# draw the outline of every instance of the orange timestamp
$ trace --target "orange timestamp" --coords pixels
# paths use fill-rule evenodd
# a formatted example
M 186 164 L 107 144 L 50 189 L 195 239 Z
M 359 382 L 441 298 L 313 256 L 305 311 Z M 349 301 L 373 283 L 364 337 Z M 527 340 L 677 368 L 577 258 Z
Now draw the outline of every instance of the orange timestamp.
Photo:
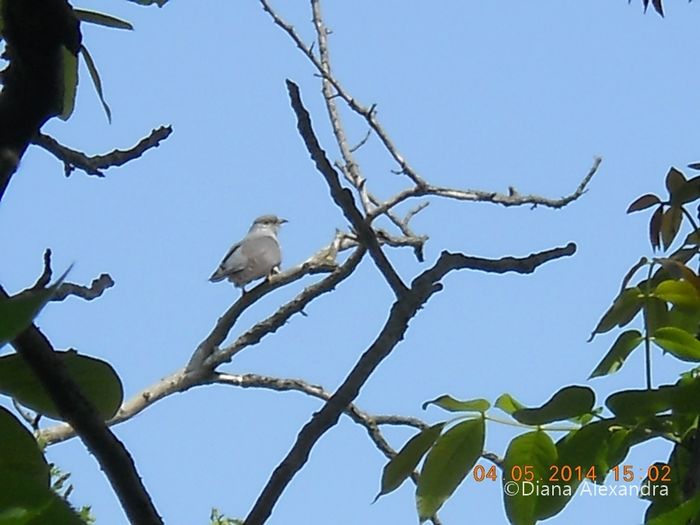
M 539 476 L 537 471 L 533 465 L 512 465 L 506 474 L 509 480 L 517 482 L 523 481 L 527 482 L 546 481 L 553 483 L 582 481 L 586 479 L 594 482 L 598 479 L 595 466 L 588 467 L 564 465 L 550 465 L 545 476 Z M 631 482 L 644 478 L 653 483 L 671 483 L 671 466 L 666 464 L 653 464 L 644 469 L 636 468 L 632 465 L 618 465 L 609 469 L 615 481 Z M 478 463 L 472 470 L 473 479 L 477 482 L 482 482 L 486 480 L 496 481 L 498 477 L 496 466 L 492 465 L 488 468 Z

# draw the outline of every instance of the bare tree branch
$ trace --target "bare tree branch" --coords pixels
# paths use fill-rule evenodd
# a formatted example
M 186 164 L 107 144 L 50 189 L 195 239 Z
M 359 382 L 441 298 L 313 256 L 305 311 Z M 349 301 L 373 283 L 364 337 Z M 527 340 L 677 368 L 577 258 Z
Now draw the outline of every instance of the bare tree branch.
M 67 282 L 62 283 L 51 298 L 52 301 L 62 301 L 71 295 L 79 297 L 89 301 L 100 297 L 106 289 L 112 287 L 115 283 L 109 274 L 103 273 L 98 278 L 93 280 L 90 286 L 85 286 Z M 51 259 L 52 253 L 51 249 L 46 249 L 43 257 L 44 267 L 41 275 L 31 289 L 38 290 L 45 288 L 49 283 L 52 277 Z
M 319 0 L 312 0 L 312 9 L 313 21 L 319 45 L 320 62 L 324 72 L 322 79 L 322 91 L 330 121 L 336 141 L 344 161 L 344 165 L 339 166 L 345 177 L 357 190 L 365 213 L 368 214 L 372 208 L 378 206 L 380 202 L 367 188 L 366 179 L 362 176 L 360 167 L 354 158 L 353 152 L 364 145 L 371 135 L 371 127 L 367 132 L 364 138 L 354 147 L 349 146 L 336 101 L 337 96 L 331 82 L 327 79 L 332 77 L 328 39 L 329 31 L 324 24 Z M 417 245 L 413 243 L 414 251 L 419 262 L 423 262 L 423 244 L 426 237 L 415 235 L 409 226 L 410 217 L 408 216 L 401 221 L 390 209 L 386 209 L 384 213 L 400 230 L 406 238 L 424 240 Z
M 132 459 L 125 447 L 108 428 L 89 401 L 84 397 L 79 388 L 70 376 L 63 363 L 56 355 L 49 341 L 37 327 L 33 324 L 13 341 L 12 345 L 23 358 L 39 379 L 54 403 L 62 417 L 71 425 L 90 451 L 95 456 L 110 482 L 131 522 L 146 525 L 163 523 L 154 506 L 137 472 Z M 10 297 L 0 285 L 0 298 L 5 300 Z
M 535 195 L 522 195 L 513 189 L 507 194 L 477 190 L 462 190 L 428 184 L 422 187 L 415 187 L 404 190 L 389 199 L 370 212 L 370 217 L 376 217 L 391 209 L 400 203 L 410 198 L 430 196 L 440 197 L 464 201 L 483 202 L 498 204 L 508 207 L 515 206 L 530 205 L 534 207 L 541 206 L 558 209 L 562 208 L 581 197 L 587 190 L 588 185 L 600 166 L 602 159 L 596 156 L 591 167 L 574 192 L 566 196 L 556 199 Z
M 375 217 L 385 213 L 400 202 L 412 197 L 432 195 L 468 201 L 488 202 L 508 206 L 517 206 L 528 205 L 560 208 L 579 198 L 585 191 L 591 179 L 596 172 L 600 163 L 600 159 L 596 159 L 590 172 L 571 195 L 558 199 L 551 199 L 536 195 L 521 195 L 514 191 L 505 194 L 480 190 L 463 190 L 431 185 L 425 180 L 408 164 L 376 117 L 376 109 L 374 105 L 367 107 L 362 105 L 352 96 L 346 90 L 330 70 L 325 68 L 323 62 L 301 38 L 292 25 L 285 21 L 271 6 L 268 0 L 259 0 L 264 10 L 272 19 L 291 39 L 316 69 L 322 78 L 333 86 L 335 92 L 330 96 L 334 100 L 339 97 L 344 100 L 351 109 L 366 120 L 368 124 L 400 167 L 399 173 L 405 173 L 413 182 L 415 186 L 402 192 L 372 211 L 369 215 Z M 313 9 L 318 0 L 314 0 Z M 319 27 L 315 20 L 315 27 Z
M 331 394 L 320 386 L 310 384 L 302 380 L 277 378 L 252 374 L 237 375 L 227 374 L 217 374 L 213 377 L 212 382 L 247 388 L 262 388 L 281 392 L 288 391 L 297 391 L 325 401 L 330 400 Z M 344 412 L 351 420 L 365 428 L 370 439 L 381 453 L 388 459 L 392 459 L 397 453 L 388 443 L 379 429 L 380 424 L 410 426 L 422 430 L 429 426 L 417 418 L 392 415 L 388 416 L 374 416 L 360 409 L 355 404 L 349 404 Z M 411 478 L 416 485 L 418 481 L 418 473 L 413 471 Z M 440 525 L 441 521 L 435 515 L 431 520 L 434 525 Z
M 164 126 L 152 130 L 150 134 L 142 139 L 134 147 L 124 150 L 116 149 L 106 154 L 91 156 L 63 145 L 50 136 L 40 132 L 36 134 L 32 142 L 48 151 L 64 164 L 65 175 L 69 176 L 77 168 L 89 175 L 104 177 L 103 170 L 125 164 L 140 157 L 148 150 L 159 146 L 161 142 L 168 138 L 172 131 L 172 126 Z
M 364 179 L 361 175 L 359 166 L 356 162 L 347 140 L 339 112 L 336 105 L 332 84 L 326 79 L 332 75 L 331 70 L 329 49 L 327 39 L 328 33 L 321 16 L 319 0 L 311 0 L 313 20 L 318 42 L 321 65 L 324 72 L 322 79 L 322 93 L 325 101 L 330 123 L 338 146 L 344 161 L 348 176 L 353 185 L 359 189 L 364 186 Z M 360 191 L 361 199 L 365 212 L 369 212 L 370 206 L 366 191 Z
M 361 247 L 357 247 L 347 260 L 322 280 L 308 287 L 266 319 L 262 320 L 240 336 L 226 348 L 219 350 L 218 346 L 226 337 L 239 315 L 248 305 L 243 299 L 260 287 L 259 293 L 266 293 L 266 286 L 276 287 L 278 282 L 285 282 L 298 278 L 291 275 L 294 271 L 280 273 L 272 277 L 270 283 L 262 284 L 248 292 L 224 314 L 210 334 L 197 348 L 187 368 L 175 372 L 138 393 L 124 403 L 115 416 L 107 424 L 112 425 L 127 421 L 156 402 L 175 393 L 183 392 L 192 388 L 210 383 L 214 369 L 221 364 L 230 361 L 233 356 L 247 347 L 256 344 L 265 336 L 274 332 L 286 323 L 292 315 L 303 311 L 304 307 L 314 299 L 332 290 L 352 273 L 364 256 L 365 250 Z M 67 440 L 76 434 L 69 425 L 58 425 L 41 431 L 40 436 L 46 443 L 52 444 Z M 297 269 L 296 274 L 302 271 Z
M 401 168 L 401 172 L 405 173 L 416 185 L 421 186 L 425 183 L 421 178 L 411 167 L 400 153 L 381 125 L 376 119 L 375 105 L 368 108 L 361 105 L 345 91 L 341 84 L 331 75 L 326 72 L 323 63 L 303 41 L 292 26 L 281 18 L 271 7 L 267 0 L 260 0 L 262 7 L 271 17 L 275 23 L 285 31 L 316 68 L 323 78 L 330 82 L 335 90 L 337 95 L 345 101 L 351 109 L 363 117 L 382 142 L 387 150 Z M 317 4 L 312 4 L 315 9 Z
M 53 301 L 62 301 L 71 296 L 75 296 L 89 301 L 100 297 L 106 289 L 111 288 L 115 283 L 109 274 L 104 273 L 91 282 L 90 286 L 85 286 L 67 282 L 62 283 L 51 299 Z
M 329 161 L 314 134 L 311 123 L 310 117 L 301 100 L 298 86 L 288 79 L 286 82 L 292 106 L 297 118 L 297 127 L 310 155 L 318 170 L 324 177 L 329 187 L 333 200 L 342 211 L 355 230 L 362 243 L 368 250 L 378 268 L 385 278 L 398 298 L 408 289 L 385 255 L 371 227 L 366 221 L 356 206 L 351 191 L 342 187 L 337 173 Z
M 300 392 L 323 401 L 328 401 L 332 394 L 319 385 L 314 385 L 299 379 L 293 379 L 279 378 L 254 374 L 235 374 L 217 373 L 212 376 L 211 383 L 218 383 L 247 388 L 258 388 L 284 392 L 291 391 Z M 384 455 L 390 459 L 396 454 L 395 450 L 388 445 L 378 428 L 380 424 L 408 426 L 420 429 L 426 428 L 428 425 L 418 419 L 394 415 L 386 416 L 374 416 L 360 409 L 355 404 L 349 404 L 343 412 L 355 422 L 365 427 L 370 438 Z
M 468 268 L 497 273 L 513 272 L 530 273 L 543 263 L 565 256 L 571 256 L 575 251 L 575 245 L 571 243 L 565 247 L 548 250 L 522 258 L 506 257 L 498 260 L 484 259 L 443 252 L 436 263 L 413 280 L 410 288 L 395 301 L 391 308 L 389 317 L 377 338 L 365 352 L 340 386 L 322 408 L 312 416 L 309 422 L 301 429 L 291 450 L 275 469 L 245 520 L 245 525 L 260 525 L 266 522 L 286 487 L 307 461 L 312 448 L 322 435 L 335 425 L 345 409 L 357 396 L 361 388 L 378 366 L 404 337 L 410 321 L 433 294 L 441 290 L 442 286 L 439 282 L 449 271 Z

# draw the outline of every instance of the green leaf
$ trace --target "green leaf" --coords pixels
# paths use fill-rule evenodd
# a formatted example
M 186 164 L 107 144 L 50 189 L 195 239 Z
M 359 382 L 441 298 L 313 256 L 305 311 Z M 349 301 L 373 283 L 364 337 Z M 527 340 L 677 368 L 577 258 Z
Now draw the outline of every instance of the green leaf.
M 675 445 L 666 464 L 658 462 L 654 464 L 659 470 L 656 472 L 666 473 L 670 474 L 670 481 L 667 477 L 659 476 L 656 481 L 652 481 L 648 475 L 651 469 L 647 469 L 647 475 L 643 482 L 642 487 L 648 489 L 644 497 L 651 502 L 644 515 L 644 523 L 648 523 L 652 519 L 669 512 L 682 505 L 686 500 L 683 487 L 691 461 L 692 440 L 687 439 L 680 443 Z
M 639 261 L 632 266 L 625 275 L 622 282 L 622 288 L 621 293 L 626 289 L 630 281 L 637 271 L 647 264 L 648 264 L 649 260 L 645 257 L 641 257 Z
M 59 118 L 65 121 L 73 114 L 78 82 L 78 64 L 77 57 L 69 50 L 65 46 L 61 46 L 61 56 L 62 64 L 61 73 L 62 95 L 61 106 L 59 109 Z
M 623 326 L 631 321 L 642 308 L 644 296 L 638 286 L 626 289 L 620 293 L 606 313 L 605 313 L 592 333 L 590 340 L 597 334 L 605 333 L 616 326 Z
M 4 489 L 0 496 L 0 525 L 39 525 L 47 522 L 38 520 L 44 511 L 52 502 L 54 495 L 49 488 L 37 485 L 21 475 L 0 480 L 0 489 Z M 7 488 L 11 489 L 5 492 Z
M 658 298 L 649 297 L 646 302 L 645 306 L 646 330 L 651 333 L 660 327 L 670 325 L 669 321 L 670 317 L 668 303 Z
M 700 229 L 696 229 L 687 235 L 685 242 L 686 245 L 693 245 L 697 247 L 700 243 Z M 691 250 L 688 250 L 692 253 L 695 252 L 695 248 Z M 686 262 L 688 261 L 683 261 Z
M 673 192 L 671 200 L 674 205 L 682 205 L 693 201 L 700 198 L 700 176 L 697 176 L 688 180 Z
M 383 495 L 390 493 L 396 489 L 409 477 L 416 467 L 421 459 L 438 438 L 444 427 L 445 423 L 439 423 L 423 430 L 411 438 L 397 454 L 385 466 L 383 470 L 381 482 L 381 489 L 374 501 Z
M 548 434 L 541 429 L 518 436 L 512 440 L 506 452 L 503 468 L 503 487 L 505 510 L 510 523 L 514 525 L 534 525 L 537 521 L 540 496 L 535 492 L 538 482 L 549 479 L 550 467 L 557 462 L 557 449 Z
M 592 411 L 595 400 L 595 396 L 592 390 L 588 387 L 576 386 L 568 386 L 560 390 L 548 401 L 540 407 L 536 408 L 526 408 L 515 411 L 512 415 L 515 419 L 521 423 L 529 425 L 541 425 L 571 418 L 583 415 Z
M 700 295 L 700 277 L 690 268 L 684 264 L 676 260 L 669 258 L 659 258 L 655 260 L 660 263 L 665 271 L 673 278 L 678 279 L 683 279 L 692 285 Z
M 692 247 L 688 248 L 680 247 L 668 257 L 682 264 L 685 264 L 697 254 L 697 247 Z M 687 239 L 692 239 L 689 234 L 683 244 L 694 244 Z
M 86 47 L 82 44 L 80 51 L 84 59 L 92 81 L 109 123 L 111 123 L 111 111 L 105 100 L 103 92 L 102 83 L 96 66 L 91 56 Z
M 49 473 L 49 467 L 34 437 L 9 411 L 4 408 L 0 407 L 0 433 L 2 446 L 0 446 L 0 478 L 13 478 L 20 474 L 35 481 L 38 485 L 48 487 L 50 478 Z
M 678 507 L 670 511 L 657 516 L 646 522 L 646 525 L 676 525 L 690 523 L 690 520 L 696 517 L 700 514 L 700 493 Z
M 30 325 L 34 319 L 49 301 L 63 281 L 70 268 L 51 287 L 37 290 L 26 290 L 7 299 L 0 299 L 0 346 L 14 339 Z
M 628 214 L 646 209 L 657 204 L 661 204 L 661 199 L 657 196 L 653 194 L 647 194 L 640 197 L 630 204 L 627 210 Z
M 674 192 L 678 190 L 686 184 L 686 181 L 684 174 L 674 167 L 671 167 L 668 172 L 665 181 L 666 187 L 670 195 L 673 196 Z
M 700 308 L 700 295 L 693 285 L 684 280 L 677 280 L 671 279 L 660 282 L 655 289 L 653 295 L 668 302 L 680 307 L 696 309 Z
M 629 431 L 614 420 L 605 420 L 594 422 L 572 431 L 556 443 L 557 455 L 556 466 L 550 469 L 547 484 L 551 486 L 550 495 L 537 498 L 536 515 L 538 520 L 547 519 L 561 512 L 573 497 L 581 483 L 594 477 L 597 484 L 603 484 L 610 469 L 625 459 L 630 446 Z
M 665 326 L 671 326 L 687 331 L 685 332 L 694 333 L 700 328 L 700 310 L 693 310 L 675 307 L 668 312 L 668 317 Z
M 694 335 L 675 327 L 663 327 L 656 330 L 653 334 L 653 342 L 680 360 L 691 362 L 700 362 L 700 341 L 697 340 Z
M 64 499 L 55 494 L 52 494 L 51 503 L 48 507 L 44 509 L 39 517 L 29 525 L 37 525 L 51 523 L 51 524 L 74 525 L 85 525 L 85 521 L 80 516 Z
M 629 330 L 621 334 L 617 339 L 611 348 L 594 370 L 589 377 L 589 379 L 614 373 L 620 369 L 629 355 L 643 340 L 642 334 L 636 330 Z
M 611 431 L 611 435 L 607 441 L 607 455 L 606 459 L 608 468 L 600 473 L 606 475 L 609 469 L 623 462 L 629 453 L 630 447 L 635 444 L 635 436 L 632 431 L 624 427 L 617 427 Z M 613 419 L 612 423 L 616 422 Z
M 682 218 L 682 212 L 680 208 L 676 206 L 672 206 L 667 209 L 662 218 L 661 223 L 661 239 L 663 244 L 664 250 L 667 250 L 673 242 L 680 229 Z
M 700 407 L 697 402 L 700 397 L 700 378 L 691 378 L 683 377 L 675 385 L 662 385 L 658 389 L 630 390 L 622 391 L 611 394 L 606 400 L 606 405 L 618 418 L 629 420 L 649 418 L 672 409 L 675 415 L 682 414 L 696 414 L 700 412 Z
M 437 440 L 425 459 L 420 475 L 416 491 L 416 501 L 420 521 L 422 522 L 432 517 L 443 504 L 452 494 L 474 466 L 482 453 L 485 439 L 485 419 L 481 417 L 462 422 L 451 428 Z
M 423 403 L 422 407 L 424 411 L 428 406 L 432 404 L 451 412 L 477 412 L 484 413 L 491 407 L 490 403 L 484 399 L 476 399 L 465 401 L 460 401 L 448 395 L 443 395 L 435 399 L 424 403 Z
M 651 415 L 670 410 L 671 406 L 670 396 L 668 390 L 629 390 L 617 392 L 610 395 L 606 400 L 606 405 L 617 417 L 626 419 L 631 418 L 645 417 Z
M 77 18 L 82 22 L 90 23 L 112 28 L 128 30 L 134 30 L 133 26 L 128 22 L 112 16 L 97 12 L 74 8 L 73 10 Z
M 596 483 L 602 483 L 610 468 L 618 464 L 611 462 L 617 459 L 621 443 L 620 439 L 628 434 L 627 430 L 620 427 L 610 420 L 604 420 L 591 423 L 569 433 L 557 443 L 559 465 L 580 466 L 585 476 L 591 466 L 595 468 Z
M 661 241 L 660 237 L 663 215 L 663 205 L 660 205 L 655 211 L 652 215 L 649 225 L 649 232 L 650 242 L 654 250 L 660 248 Z
M 606 462 L 607 442 L 610 435 L 608 422 L 596 422 L 570 432 L 556 443 L 557 455 L 557 461 L 551 466 L 545 483 L 552 488 L 549 495 L 538 499 L 535 513 L 538 520 L 549 518 L 561 512 L 572 498 L 580 484 L 589 476 L 594 474 L 602 482 L 608 467 Z
M 51 494 L 49 490 L 49 467 L 33 435 L 8 411 L 0 406 L 0 523 L 20 523 L 27 522 L 34 517 L 39 515 L 43 507 L 48 504 Z M 17 520 L 10 520 L 9 516 L 14 516 Z
M 504 393 L 495 401 L 495 406 L 503 411 L 509 415 L 511 415 L 517 410 L 523 409 L 527 407 L 515 399 L 509 394 Z
M 121 382 L 115 371 L 107 362 L 78 354 L 74 351 L 55 352 L 66 367 L 70 375 L 80 388 L 83 394 L 91 401 L 98 412 L 105 420 L 114 416 L 121 405 L 123 398 L 123 391 Z M 22 358 L 16 354 L 0 357 L 0 392 L 9 395 L 22 404 L 40 413 L 56 419 L 61 418 L 52 401 L 41 384 Z

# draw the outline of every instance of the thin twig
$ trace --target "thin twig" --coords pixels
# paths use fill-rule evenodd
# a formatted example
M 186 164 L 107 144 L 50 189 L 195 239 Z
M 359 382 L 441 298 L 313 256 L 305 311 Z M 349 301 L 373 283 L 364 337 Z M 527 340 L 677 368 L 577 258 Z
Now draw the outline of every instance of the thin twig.
M 51 249 L 47 248 L 44 253 L 43 258 L 43 269 L 42 273 L 35 283 L 31 289 L 34 290 L 40 290 L 48 286 L 51 280 L 52 276 L 51 259 L 52 253 Z
M 350 152 L 353 153 L 360 149 L 360 148 L 366 144 L 371 135 L 371 129 L 368 129 L 364 137 L 354 146 L 350 148 Z
M 369 202 L 365 185 L 365 180 L 361 174 L 359 166 L 353 157 L 353 152 L 348 143 L 341 117 L 335 102 L 335 93 L 331 83 L 327 79 L 332 76 L 328 43 L 328 31 L 322 19 L 320 3 L 318 0 L 311 0 L 313 21 L 318 41 L 320 62 L 323 69 L 322 84 L 322 90 L 329 119 L 338 146 L 344 161 L 347 175 L 352 184 L 358 189 L 365 212 L 369 212 Z
M 110 275 L 103 273 L 97 278 L 93 280 L 89 287 L 69 282 L 63 282 L 51 297 L 51 301 L 62 301 L 71 296 L 75 296 L 87 300 L 93 300 L 101 296 L 105 290 L 111 287 L 115 284 Z M 43 260 L 43 272 L 31 288 L 33 290 L 39 290 L 48 286 L 53 274 L 51 264 L 52 250 L 47 248 L 44 253 Z
M 62 301 L 71 296 L 75 296 L 87 300 L 93 300 L 101 296 L 105 290 L 112 287 L 115 283 L 109 274 L 104 273 L 91 282 L 90 286 L 85 286 L 68 282 L 62 283 L 51 298 L 52 301 Z

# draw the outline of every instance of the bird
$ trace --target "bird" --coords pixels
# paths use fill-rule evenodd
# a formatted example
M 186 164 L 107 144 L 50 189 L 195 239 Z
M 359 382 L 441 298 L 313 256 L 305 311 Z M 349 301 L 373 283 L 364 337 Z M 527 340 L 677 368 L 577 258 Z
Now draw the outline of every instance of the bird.
M 227 279 L 245 292 L 245 286 L 251 282 L 278 272 L 281 261 L 281 250 L 277 236 L 280 226 L 288 221 L 273 215 L 262 215 L 254 220 L 246 236 L 230 248 L 217 268 L 208 280 L 212 282 L 218 282 Z

